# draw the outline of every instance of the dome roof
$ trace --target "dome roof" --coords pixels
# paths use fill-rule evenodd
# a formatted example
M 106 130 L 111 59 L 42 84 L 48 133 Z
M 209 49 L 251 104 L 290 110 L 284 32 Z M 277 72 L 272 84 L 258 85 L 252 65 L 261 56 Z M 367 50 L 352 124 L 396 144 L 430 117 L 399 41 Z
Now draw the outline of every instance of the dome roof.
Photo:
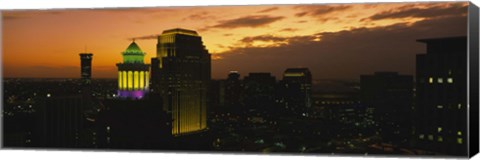
M 135 42 L 134 40 L 127 48 L 124 52 L 124 54 L 144 54 L 144 53 L 140 48 Z

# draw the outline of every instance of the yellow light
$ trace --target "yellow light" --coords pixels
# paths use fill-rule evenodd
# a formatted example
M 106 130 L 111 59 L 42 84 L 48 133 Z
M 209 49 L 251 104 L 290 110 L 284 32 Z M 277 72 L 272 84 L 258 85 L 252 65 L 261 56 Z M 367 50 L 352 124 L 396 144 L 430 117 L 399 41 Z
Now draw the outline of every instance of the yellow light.
M 439 83 L 443 83 L 443 78 L 438 78 L 437 81 Z
M 144 76 L 144 71 L 142 71 L 141 70 L 140 75 L 139 79 L 140 77 L 139 84 L 140 82 L 139 87 L 139 89 L 144 89 L 145 85 L 144 86 L 145 76 L 144 78 L 145 74 Z
M 433 78 L 431 76 L 429 79 L 429 83 L 433 83 Z
M 443 137 L 441 136 L 438 137 L 438 142 L 443 142 Z
M 138 78 L 139 74 L 138 71 L 134 71 L 134 90 L 137 90 L 139 87 L 139 76 Z
M 145 89 L 148 89 L 149 87 L 149 73 L 147 70 L 145 73 L 145 80 L 146 84 L 145 85 Z
M 304 73 L 285 73 L 284 76 L 287 77 L 300 77 L 304 76 Z
M 128 85 L 127 87 L 130 91 L 133 87 L 133 75 L 132 71 L 128 71 L 127 74 L 128 72 Z
M 463 144 L 463 138 L 457 138 L 457 143 L 459 144 Z
M 122 80 L 123 86 L 121 87 L 123 90 L 127 89 L 127 72 L 126 71 L 122 71 Z
M 438 127 L 437 130 L 437 132 L 441 132 L 442 131 L 442 127 Z
M 453 78 L 448 78 L 447 81 L 449 83 L 453 83 Z
M 122 89 L 122 73 L 120 70 L 118 73 L 118 85 L 119 89 Z
M 462 135 L 462 132 L 461 131 L 457 131 L 457 135 L 460 136 Z

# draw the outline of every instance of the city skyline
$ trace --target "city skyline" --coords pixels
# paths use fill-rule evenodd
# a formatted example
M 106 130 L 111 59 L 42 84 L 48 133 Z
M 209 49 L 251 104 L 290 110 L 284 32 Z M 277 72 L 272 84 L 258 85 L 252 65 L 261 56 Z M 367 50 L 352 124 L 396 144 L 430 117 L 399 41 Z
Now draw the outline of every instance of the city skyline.
M 151 35 L 155 35 L 166 29 L 179 27 L 197 30 L 203 38 L 206 47 L 212 55 L 212 79 L 226 78 L 229 71 L 238 70 L 242 77 L 251 72 L 270 72 L 279 79 L 285 68 L 298 67 L 310 68 L 314 79 L 336 78 L 341 79 L 357 79 L 360 74 L 369 74 L 375 72 L 377 68 L 413 75 L 415 68 L 414 54 L 425 52 L 424 45 L 417 43 L 415 39 L 466 35 L 467 19 L 467 2 L 454 2 L 452 3 L 413 3 L 320 5 L 283 5 L 196 7 L 115 9 L 71 10 L 29 11 L 5 11 L 3 15 L 4 29 L 4 77 L 72 78 L 77 77 L 79 59 L 72 56 L 84 51 L 94 53 L 96 58 L 92 62 L 92 78 L 115 78 L 117 74 L 115 64 L 121 61 L 120 53 L 132 38 L 136 38 L 138 43 L 146 53 L 146 60 L 156 56 L 155 39 L 143 40 Z M 280 63 L 265 63 L 265 61 L 278 62 Z M 228 14 L 218 15 L 228 10 Z

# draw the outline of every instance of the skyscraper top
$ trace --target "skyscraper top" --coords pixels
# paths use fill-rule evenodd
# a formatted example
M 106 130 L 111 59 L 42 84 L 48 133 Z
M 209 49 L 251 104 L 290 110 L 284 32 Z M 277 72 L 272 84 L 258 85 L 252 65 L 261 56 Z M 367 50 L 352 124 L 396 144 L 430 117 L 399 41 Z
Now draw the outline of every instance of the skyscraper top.
M 169 34 L 181 34 L 193 36 L 199 36 L 196 31 L 185 29 L 179 28 L 176 28 L 172 29 L 166 30 L 162 32 L 162 35 Z
M 124 60 L 124 63 L 143 63 L 143 59 L 144 59 L 145 52 L 143 52 L 137 44 L 133 41 L 127 48 L 124 52 L 122 52 Z

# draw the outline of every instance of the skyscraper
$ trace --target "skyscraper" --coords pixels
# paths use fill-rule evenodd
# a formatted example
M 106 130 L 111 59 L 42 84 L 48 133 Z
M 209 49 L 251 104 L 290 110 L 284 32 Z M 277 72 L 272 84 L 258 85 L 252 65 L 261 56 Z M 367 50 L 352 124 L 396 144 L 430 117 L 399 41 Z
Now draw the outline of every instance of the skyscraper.
M 201 131 L 207 128 L 207 92 L 208 84 L 211 79 L 211 60 L 210 55 L 203 44 L 201 37 L 195 31 L 177 28 L 175 29 L 166 30 L 158 37 L 157 50 L 157 59 L 152 59 L 152 69 L 152 76 L 154 80 L 152 83 L 152 92 L 158 93 L 162 98 L 164 103 L 163 105 L 164 109 L 172 114 L 172 135 L 179 135 Z
M 312 104 L 311 99 L 312 93 L 312 76 L 308 68 L 289 68 L 285 70 L 283 76 L 283 80 L 281 80 L 279 85 L 280 99 L 281 103 L 285 109 L 291 112 L 299 112 L 297 113 L 304 112 L 308 108 L 310 108 Z
M 240 79 L 240 75 L 239 73 L 235 71 L 231 71 L 228 75 L 228 77 L 225 81 L 225 105 L 228 107 L 238 109 L 243 105 L 243 99 L 242 95 L 243 91 L 243 84 L 241 80 Z
M 361 103 L 371 110 L 373 109 L 373 118 L 376 123 L 379 133 L 385 142 L 392 143 L 397 145 L 402 144 L 406 144 L 411 136 L 411 129 L 412 127 L 411 118 L 413 102 L 413 76 L 407 75 L 400 75 L 395 72 L 377 72 L 373 75 L 362 75 L 360 80 L 361 86 L 360 85 L 361 95 Z
M 82 83 L 86 84 L 90 84 L 91 82 L 91 65 L 93 54 L 91 53 L 81 53 L 79 54 L 81 61 L 81 75 Z
M 249 75 L 244 78 L 244 82 L 245 104 L 246 108 L 252 111 L 256 111 L 273 113 L 269 111 L 276 111 L 276 108 L 274 107 L 275 103 L 276 79 L 276 78 L 269 73 L 249 73 Z
M 123 63 L 117 63 L 118 71 L 118 94 L 117 94 L 120 98 L 141 99 L 145 96 L 149 89 L 149 64 L 144 64 L 144 60 L 145 52 L 143 52 L 137 44 L 133 41 L 123 53 L 122 51 L 123 59 Z
M 425 54 L 418 54 L 416 58 L 416 95 L 415 118 L 416 139 L 418 140 L 418 146 L 425 149 L 447 154 L 462 155 L 467 155 L 467 95 L 467 37 L 451 37 L 447 38 L 427 39 L 418 40 L 418 42 L 425 43 L 427 49 Z

